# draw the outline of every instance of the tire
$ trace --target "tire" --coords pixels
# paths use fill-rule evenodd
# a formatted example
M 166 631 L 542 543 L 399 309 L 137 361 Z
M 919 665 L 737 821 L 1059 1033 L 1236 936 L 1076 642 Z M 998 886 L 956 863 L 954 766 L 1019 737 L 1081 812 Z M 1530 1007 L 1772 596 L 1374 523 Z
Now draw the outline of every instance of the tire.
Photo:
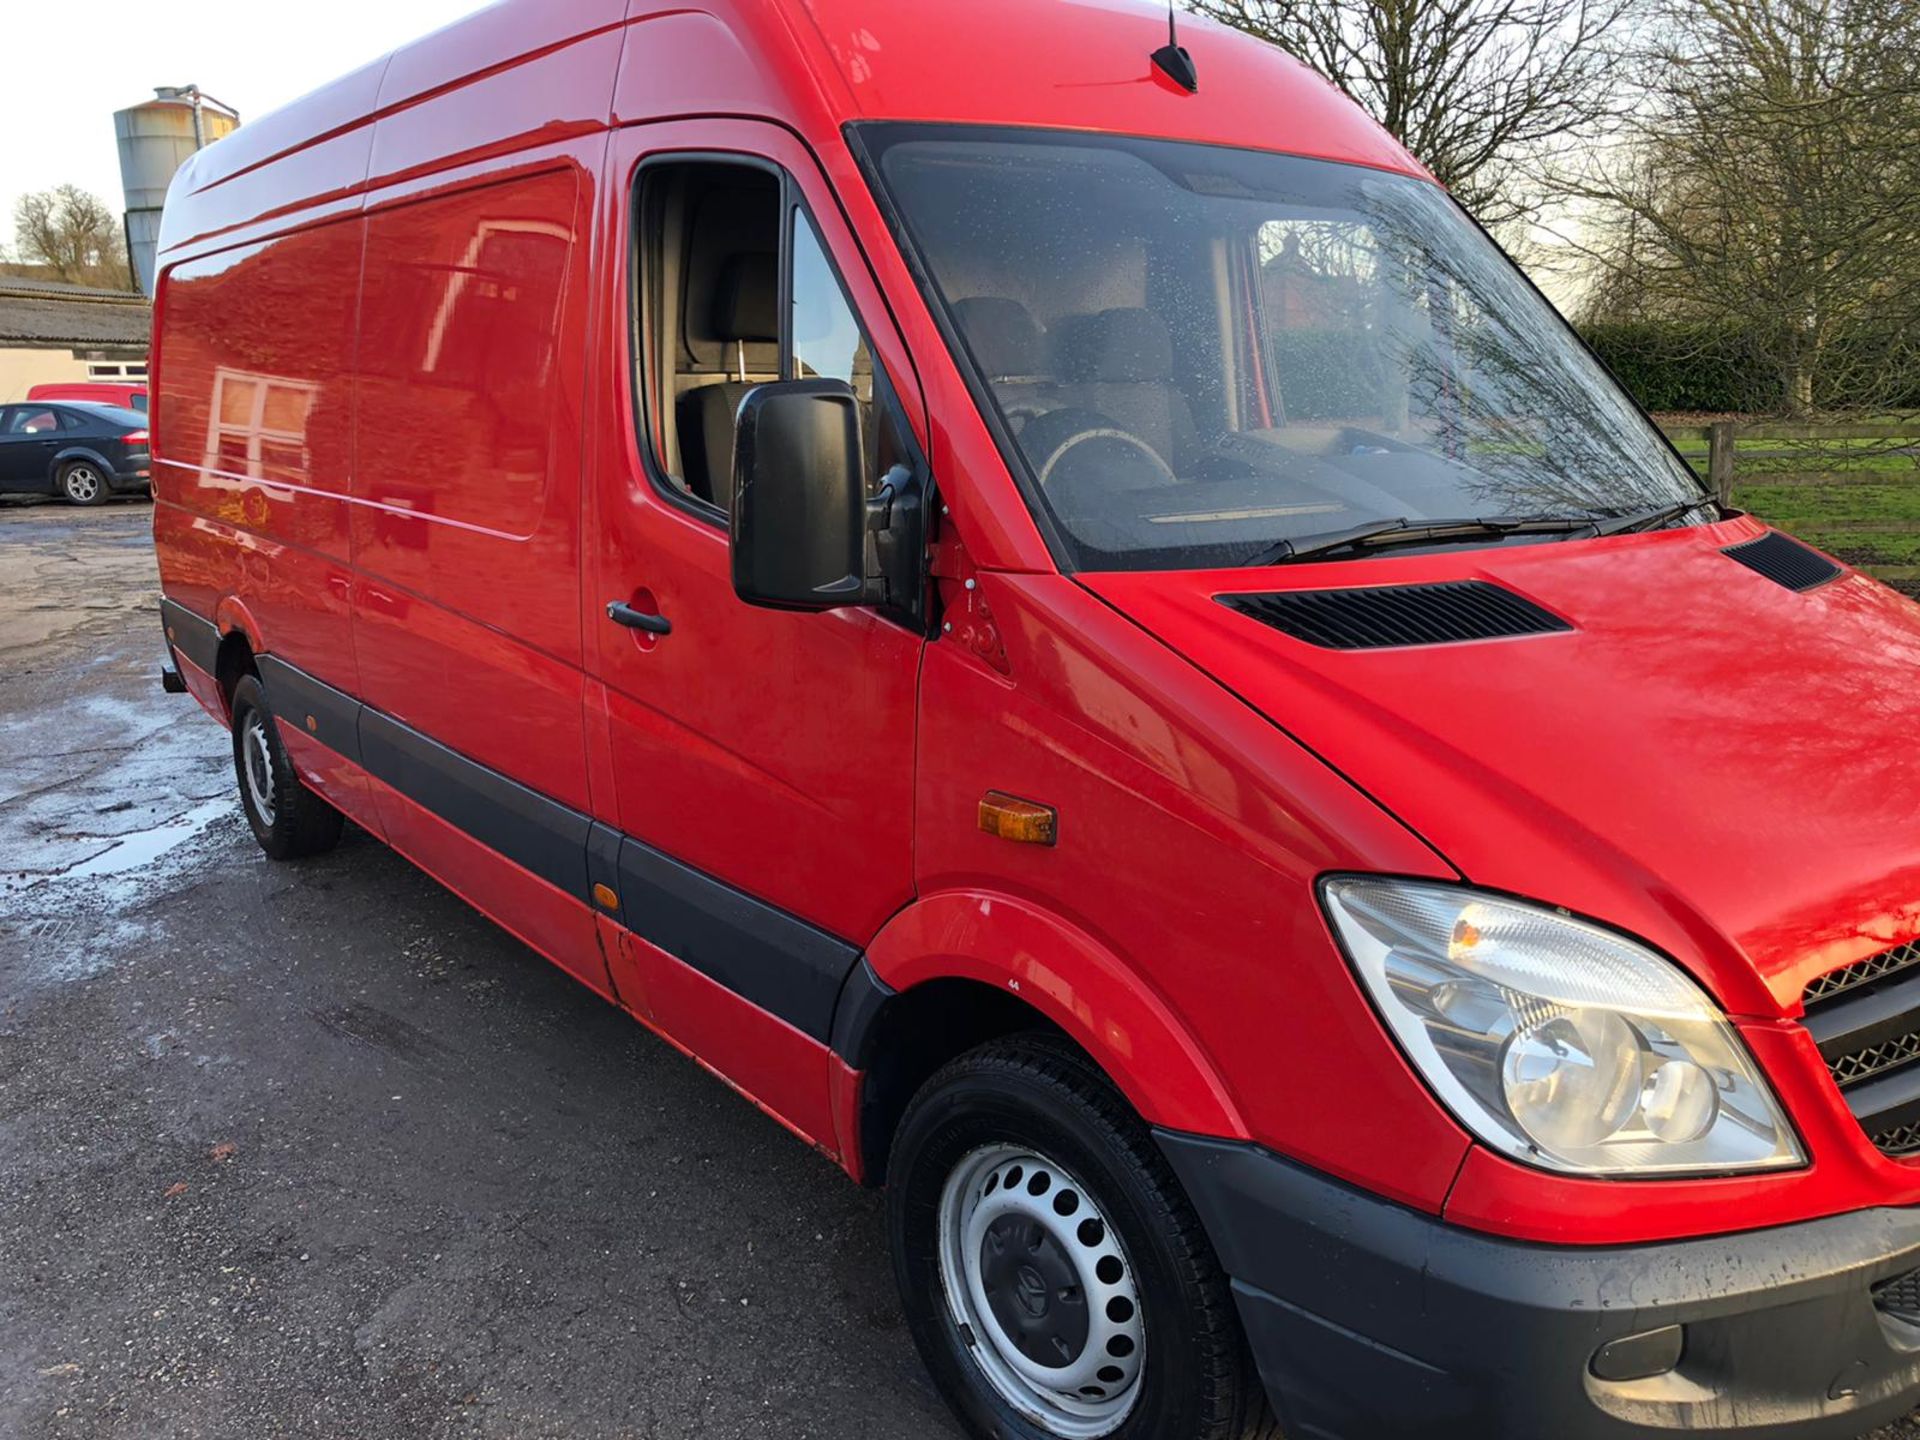
M 59 495 L 69 503 L 80 506 L 95 506 L 104 503 L 110 493 L 107 475 L 101 466 L 90 460 L 71 461 L 60 469 L 57 481 Z
M 301 782 L 285 749 L 259 679 L 249 673 L 235 685 L 231 709 L 235 769 L 242 806 L 260 847 L 274 861 L 288 861 L 321 854 L 334 848 L 342 837 L 344 816 Z
M 910 1332 L 937 1385 L 971 1434 L 983 1440 L 1230 1440 L 1277 1436 L 1235 1312 L 1228 1282 L 1195 1214 L 1144 1124 L 1084 1055 L 1054 1038 L 1034 1034 L 996 1042 L 962 1056 L 934 1075 L 908 1105 L 894 1144 L 888 1195 L 889 1241 Z

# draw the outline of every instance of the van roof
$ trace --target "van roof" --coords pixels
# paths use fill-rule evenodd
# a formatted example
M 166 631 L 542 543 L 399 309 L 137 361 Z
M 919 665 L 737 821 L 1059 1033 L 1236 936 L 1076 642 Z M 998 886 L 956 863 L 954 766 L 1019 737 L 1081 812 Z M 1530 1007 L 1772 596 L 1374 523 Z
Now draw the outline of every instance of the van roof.
M 1053 127 L 1197 141 L 1309 155 L 1425 174 L 1406 151 L 1323 78 L 1279 49 L 1215 22 L 1184 13 L 1179 17 L 1179 39 L 1195 60 L 1200 89 L 1191 95 L 1155 70 L 1149 56 L 1168 41 L 1168 9 L 1163 0 L 891 0 L 788 0 L 812 19 L 848 90 L 851 118 Z
M 1149 57 L 1167 38 L 1167 10 L 1159 0 L 698 0 L 502 0 L 255 120 L 190 159 L 176 177 L 163 224 L 163 251 L 308 203 L 340 200 L 378 184 L 372 122 L 435 101 L 468 82 L 626 31 L 626 66 L 650 43 L 678 46 L 672 66 L 617 96 L 622 121 L 698 113 L 759 114 L 818 137 L 821 127 L 859 120 L 939 121 L 1124 133 L 1282 151 L 1425 174 L 1405 150 L 1326 81 L 1278 49 L 1208 20 L 1182 14 L 1179 37 L 1196 61 L 1200 90 L 1191 95 L 1154 70 Z M 287 195 L 259 173 L 298 154 L 304 195 Z

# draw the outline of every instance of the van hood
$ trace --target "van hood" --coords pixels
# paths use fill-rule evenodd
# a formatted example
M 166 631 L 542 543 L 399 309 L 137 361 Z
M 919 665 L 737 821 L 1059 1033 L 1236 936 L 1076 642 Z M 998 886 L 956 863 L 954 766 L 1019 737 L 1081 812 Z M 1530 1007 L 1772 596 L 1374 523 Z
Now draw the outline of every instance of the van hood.
M 1082 575 L 1081 582 L 1267 716 L 1407 824 L 1472 883 L 1564 907 L 1638 935 L 1687 965 L 1733 1014 L 1792 1015 L 1810 978 L 1920 936 L 1920 605 L 1854 571 L 1798 592 L 1724 553 L 1770 532 L 1744 516 L 1720 524 L 1648 534 L 1234 571 Z M 1222 597 L 1468 580 L 1496 585 L 1552 613 L 1567 628 L 1510 637 L 1368 649 L 1334 649 L 1307 642 L 1222 603 Z

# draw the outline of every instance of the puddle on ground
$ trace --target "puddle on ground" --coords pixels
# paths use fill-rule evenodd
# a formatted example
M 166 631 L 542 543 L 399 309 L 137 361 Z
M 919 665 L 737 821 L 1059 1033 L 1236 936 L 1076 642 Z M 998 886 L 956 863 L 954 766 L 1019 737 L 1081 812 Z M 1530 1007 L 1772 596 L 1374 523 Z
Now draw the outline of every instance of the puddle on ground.
M 150 864 L 197 834 L 218 817 L 231 813 L 235 802 L 224 798 L 206 802 L 162 824 L 121 838 L 116 844 L 89 860 L 60 872 L 58 879 L 81 880 L 121 875 Z
M 0 998 L 96 978 L 160 936 L 150 902 L 191 882 L 195 869 L 217 862 L 246 832 L 235 792 L 227 733 L 188 702 L 97 693 L 81 700 L 15 711 L 0 720 Z

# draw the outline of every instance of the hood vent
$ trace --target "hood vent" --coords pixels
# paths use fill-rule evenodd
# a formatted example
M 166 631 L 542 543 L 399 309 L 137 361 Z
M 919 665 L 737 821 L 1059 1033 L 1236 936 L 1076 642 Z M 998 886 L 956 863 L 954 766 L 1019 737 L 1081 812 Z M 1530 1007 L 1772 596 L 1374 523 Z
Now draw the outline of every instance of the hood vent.
M 1386 587 L 1362 587 L 1333 590 L 1221 595 L 1219 603 L 1310 644 L 1329 649 L 1351 650 L 1439 645 L 1569 631 L 1573 626 L 1515 593 L 1485 582 L 1469 581 Z
M 1789 590 L 1804 592 L 1837 578 L 1842 574 L 1841 568 L 1809 548 L 1776 531 L 1772 531 L 1759 539 L 1726 548 L 1722 553 Z

